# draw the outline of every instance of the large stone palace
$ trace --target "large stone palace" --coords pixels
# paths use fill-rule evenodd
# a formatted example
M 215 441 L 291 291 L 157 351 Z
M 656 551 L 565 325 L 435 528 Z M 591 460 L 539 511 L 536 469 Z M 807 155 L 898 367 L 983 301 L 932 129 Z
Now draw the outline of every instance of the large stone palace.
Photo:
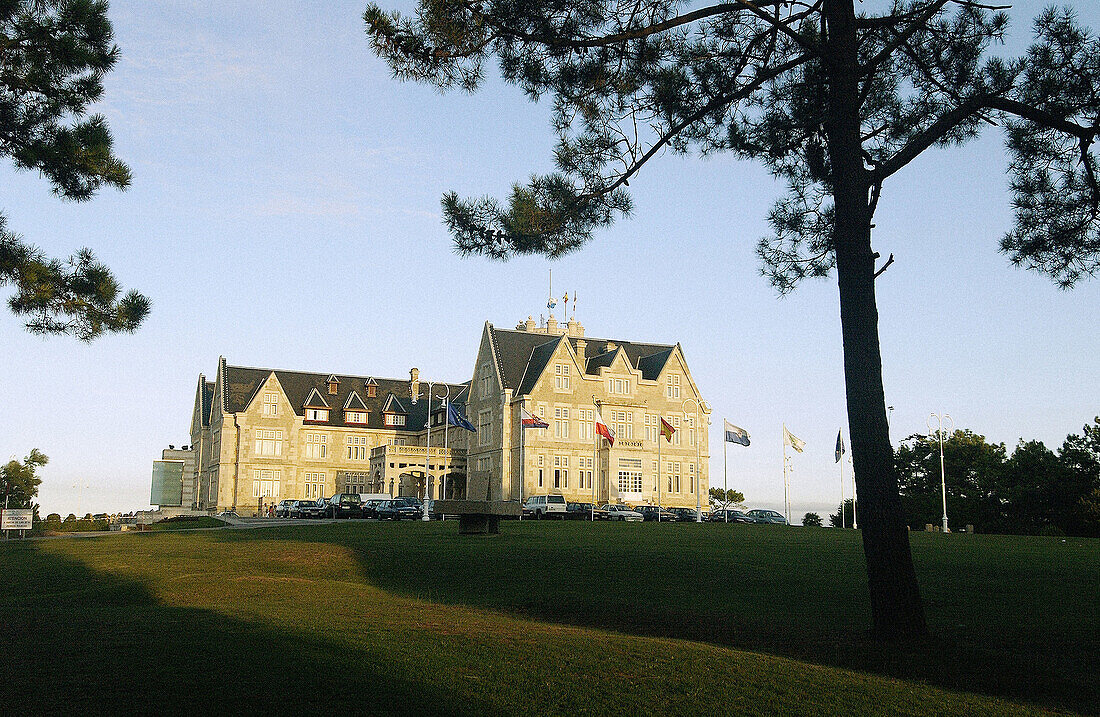
M 423 382 L 414 368 L 406 380 L 233 366 L 221 357 L 214 381 L 199 375 L 191 424 L 191 446 L 164 452 L 163 461 L 182 463 L 182 483 L 177 492 L 184 507 L 250 513 L 281 499 L 314 498 L 344 492 L 515 500 L 538 494 L 559 493 L 569 500 L 695 506 L 700 498 L 706 504 L 709 414 L 679 346 L 590 338 L 576 320 L 558 323 L 553 317 L 538 325 L 532 318 L 507 331 L 485 323 L 471 381 L 459 384 Z M 475 432 L 448 424 L 445 398 L 474 425 Z M 595 432 L 596 411 L 616 435 L 613 447 Z M 520 429 L 521 409 L 540 419 L 549 427 Z M 676 429 L 669 442 L 660 436 L 661 417 Z

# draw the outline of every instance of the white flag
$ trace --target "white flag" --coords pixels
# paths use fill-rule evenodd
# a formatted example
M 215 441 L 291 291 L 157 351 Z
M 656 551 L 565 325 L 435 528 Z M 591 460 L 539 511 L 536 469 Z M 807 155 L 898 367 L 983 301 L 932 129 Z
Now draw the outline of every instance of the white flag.
M 784 423 L 783 428 L 784 445 L 787 445 L 791 447 L 797 452 L 802 453 L 806 443 L 789 432 Z

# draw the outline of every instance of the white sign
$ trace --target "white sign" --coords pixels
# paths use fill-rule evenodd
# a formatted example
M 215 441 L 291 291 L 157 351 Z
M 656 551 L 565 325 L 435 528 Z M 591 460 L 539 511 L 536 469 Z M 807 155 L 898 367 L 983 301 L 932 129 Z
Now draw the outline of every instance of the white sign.
M 0 511 L 0 530 L 28 530 L 32 529 L 33 513 L 31 509 L 8 509 Z

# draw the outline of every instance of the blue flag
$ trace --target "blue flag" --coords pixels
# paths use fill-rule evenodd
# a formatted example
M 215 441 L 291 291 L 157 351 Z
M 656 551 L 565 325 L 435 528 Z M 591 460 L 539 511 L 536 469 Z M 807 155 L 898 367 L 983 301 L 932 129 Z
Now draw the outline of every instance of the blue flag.
M 448 402 L 447 407 L 447 423 L 454 426 L 465 429 L 472 432 L 476 432 L 476 429 L 462 413 L 456 404 Z
M 724 441 L 731 442 L 745 446 L 750 446 L 750 440 L 748 432 L 744 429 L 731 424 L 728 420 L 724 420 Z

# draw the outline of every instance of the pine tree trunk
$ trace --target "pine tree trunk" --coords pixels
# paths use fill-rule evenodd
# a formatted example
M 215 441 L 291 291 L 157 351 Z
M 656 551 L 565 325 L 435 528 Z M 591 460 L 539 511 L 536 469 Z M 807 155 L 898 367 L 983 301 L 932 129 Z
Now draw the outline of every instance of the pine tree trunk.
M 857 488 L 860 523 L 868 573 L 873 629 L 876 636 L 884 640 L 922 636 L 927 630 L 910 549 L 889 436 L 882 379 L 877 309 L 874 290 L 874 257 L 870 239 L 869 176 L 863 164 L 853 0 L 826 0 L 827 47 L 832 61 L 826 64 L 829 79 L 826 130 L 832 176 L 835 213 L 835 244 L 840 300 L 849 431 Z

